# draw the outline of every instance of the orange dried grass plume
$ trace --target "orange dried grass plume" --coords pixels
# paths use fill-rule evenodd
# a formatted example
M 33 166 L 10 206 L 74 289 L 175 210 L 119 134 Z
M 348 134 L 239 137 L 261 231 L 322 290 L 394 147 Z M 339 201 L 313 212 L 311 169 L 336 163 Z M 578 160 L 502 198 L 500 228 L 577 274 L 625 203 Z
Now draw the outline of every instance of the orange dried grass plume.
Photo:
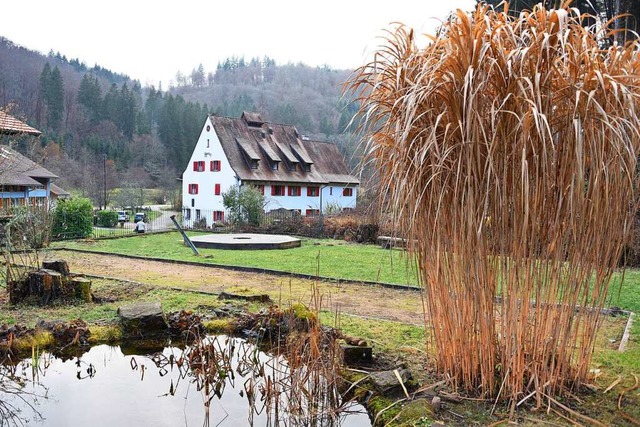
M 481 5 L 472 13 L 456 12 L 427 47 L 417 49 L 412 32 L 401 26 L 388 34 L 386 45 L 351 79 L 350 88 L 360 94 L 368 156 L 376 164 L 388 206 L 393 210 L 400 235 L 416 241 L 415 254 L 422 280 L 439 369 L 468 391 L 488 397 L 504 396 L 515 402 L 530 394 L 540 401 L 543 396 L 559 393 L 586 380 L 596 333 L 612 273 L 628 234 L 635 206 L 636 162 L 640 143 L 638 111 L 638 57 L 635 44 L 601 49 L 596 34 L 580 25 L 581 18 L 575 9 L 547 10 L 540 6 L 515 18 Z

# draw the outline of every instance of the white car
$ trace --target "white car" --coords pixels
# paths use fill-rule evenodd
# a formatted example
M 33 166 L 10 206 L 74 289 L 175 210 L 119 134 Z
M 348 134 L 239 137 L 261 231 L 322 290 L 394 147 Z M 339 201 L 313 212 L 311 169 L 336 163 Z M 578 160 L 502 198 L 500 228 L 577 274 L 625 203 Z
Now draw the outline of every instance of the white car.
M 128 220 L 128 216 L 126 212 L 124 211 L 118 211 L 118 222 L 125 222 Z

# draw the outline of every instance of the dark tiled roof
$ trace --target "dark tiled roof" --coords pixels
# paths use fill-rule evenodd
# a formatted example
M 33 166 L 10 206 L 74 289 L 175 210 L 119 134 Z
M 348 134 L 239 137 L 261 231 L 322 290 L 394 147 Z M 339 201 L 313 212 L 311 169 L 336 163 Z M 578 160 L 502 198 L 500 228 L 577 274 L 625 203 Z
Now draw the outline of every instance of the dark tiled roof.
M 336 145 L 332 143 L 308 140 L 302 140 L 294 126 L 263 122 L 258 113 L 245 113 L 239 118 L 223 117 L 212 115 L 210 117 L 223 149 L 232 167 L 242 181 L 267 181 L 320 184 L 334 183 L 339 184 L 358 184 L 359 180 L 350 173 Z M 259 159 L 257 168 L 251 168 L 251 160 Z M 272 168 L 273 162 L 278 164 L 277 171 Z M 295 170 L 289 170 L 292 165 L 296 165 Z M 309 171 L 304 171 L 304 166 L 310 167 Z
M 36 129 L 9 115 L 2 111 L 0 111 L 0 134 L 28 134 L 32 135 L 37 136 L 42 133 Z
M 57 178 L 57 176 L 41 166 L 15 151 L 5 146 L 0 146 L 0 184 L 5 185 L 19 185 L 32 186 L 43 185 L 36 180 L 39 178 Z

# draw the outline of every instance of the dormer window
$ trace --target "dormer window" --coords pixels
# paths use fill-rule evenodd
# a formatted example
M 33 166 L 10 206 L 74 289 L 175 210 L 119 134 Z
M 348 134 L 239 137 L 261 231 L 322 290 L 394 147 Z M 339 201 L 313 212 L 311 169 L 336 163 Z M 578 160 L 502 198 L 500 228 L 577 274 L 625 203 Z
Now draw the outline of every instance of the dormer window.
M 271 164 L 270 165 L 272 170 L 278 170 L 279 168 L 279 162 L 271 162 Z
M 251 160 L 250 163 L 250 168 L 253 169 L 258 169 L 258 160 Z
M 311 170 L 311 164 L 305 163 L 303 163 L 302 166 L 304 171 L 306 172 L 310 172 Z
M 291 171 L 296 171 L 296 164 L 294 163 L 292 163 L 288 165 L 288 170 Z

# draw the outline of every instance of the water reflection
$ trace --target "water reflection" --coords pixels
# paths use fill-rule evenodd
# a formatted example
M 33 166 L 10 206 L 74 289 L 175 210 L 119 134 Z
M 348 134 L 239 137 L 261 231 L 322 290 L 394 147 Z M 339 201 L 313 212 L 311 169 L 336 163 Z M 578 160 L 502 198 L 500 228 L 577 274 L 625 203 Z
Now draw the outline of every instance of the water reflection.
M 314 366 L 300 366 L 284 356 L 270 356 L 244 340 L 224 337 L 209 337 L 195 345 L 182 348 L 170 346 L 154 351 L 126 347 L 96 346 L 82 355 L 65 360 L 46 353 L 11 366 L 4 365 L 2 369 L 10 369 L 18 374 L 17 388 L 32 395 L 0 392 L 0 401 L 22 411 L 21 418 L 27 425 L 69 426 L 178 426 L 224 425 L 235 426 L 250 425 L 263 426 L 288 425 L 323 426 L 328 425 L 371 426 L 362 406 L 341 402 L 334 384 L 322 376 L 313 374 Z M 5 420 L 0 426 L 9 425 Z

